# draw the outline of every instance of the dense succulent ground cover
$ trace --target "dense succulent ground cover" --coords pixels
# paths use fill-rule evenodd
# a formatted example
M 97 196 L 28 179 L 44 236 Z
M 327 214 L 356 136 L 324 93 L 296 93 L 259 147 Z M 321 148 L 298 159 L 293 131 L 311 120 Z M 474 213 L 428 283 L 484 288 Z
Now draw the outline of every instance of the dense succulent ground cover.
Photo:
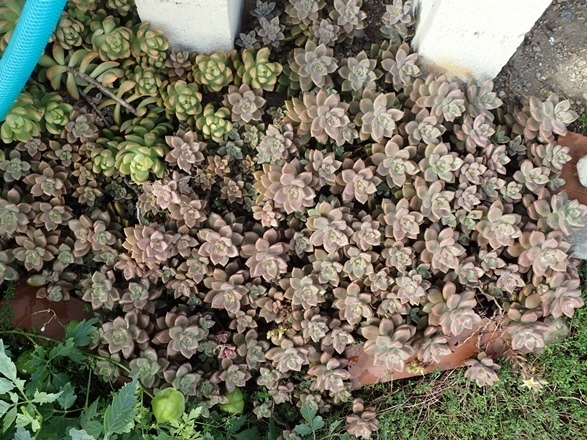
M 576 118 L 567 101 L 531 99 L 523 109 L 503 108 L 490 83 L 462 85 L 443 76 L 423 76 L 408 43 L 413 19 L 410 2 L 394 1 L 381 18 L 381 40 L 367 43 L 364 38 L 366 16 L 361 0 L 256 2 L 250 31 L 240 35 L 238 51 L 195 55 L 169 48 L 164 34 L 139 21 L 130 2 L 123 0 L 72 0 L 28 85 L 1 126 L 0 281 L 22 279 L 39 288 L 38 295 L 59 302 L 77 295 L 101 318 L 92 346 L 116 362 L 98 361 L 95 372 L 107 381 L 115 381 L 123 364 L 149 389 L 173 387 L 208 409 L 227 404 L 230 393 L 245 389 L 258 419 L 278 418 L 283 406 L 305 404 L 323 413 L 339 403 L 353 404 L 346 423 L 349 434 L 366 438 L 378 428 L 374 411 L 353 397 L 344 351 L 348 345 L 365 342 L 365 351 L 388 368 L 405 369 L 407 359 L 416 354 L 414 368 L 434 362 L 451 352 L 447 341 L 475 328 L 486 318 L 496 323 L 507 356 L 538 351 L 564 327 L 562 320 L 583 305 L 576 266 L 566 237 L 583 226 L 587 208 L 557 192 L 563 183 L 559 173 L 570 155 L 556 140 Z M 481 385 L 495 383 L 498 364 L 484 352 L 470 361 L 467 375 Z M 23 1 L 7 0 L 0 10 L 0 50 L 6 47 Z M 283 431 L 282 439 L 297 439 L 302 432 Z

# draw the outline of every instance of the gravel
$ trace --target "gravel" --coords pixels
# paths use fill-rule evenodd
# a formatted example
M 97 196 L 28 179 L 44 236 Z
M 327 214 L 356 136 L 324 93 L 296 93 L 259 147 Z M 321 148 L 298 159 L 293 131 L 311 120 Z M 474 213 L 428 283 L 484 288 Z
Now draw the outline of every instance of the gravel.
M 571 101 L 572 107 L 578 114 L 585 113 L 587 105 L 587 2 L 583 0 L 554 0 L 526 37 L 523 43 L 502 70 L 495 80 L 495 89 L 500 91 L 500 98 L 509 104 L 520 105 L 522 101 L 533 95 L 542 99 L 547 98 L 552 92 Z M 570 129 L 579 127 L 576 122 Z

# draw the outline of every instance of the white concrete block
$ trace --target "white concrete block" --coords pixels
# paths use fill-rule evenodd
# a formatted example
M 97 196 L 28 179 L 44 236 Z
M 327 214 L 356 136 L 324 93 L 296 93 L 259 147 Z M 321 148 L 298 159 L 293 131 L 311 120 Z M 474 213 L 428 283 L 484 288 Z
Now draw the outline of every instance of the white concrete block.
M 420 55 L 425 68 L 429 71 L 437 73 L 445 73 L 451 77 L 457 77 L 465 81 L 474 78 L 480 81 L 495 78 L 522 42 L 526 34 L 553 0 L 419 0 L 417 6 L 417 25 L 413 45 Z
M 577 164 L 577 172 L 580 183 L 585 187 L 587 187 L 587 156 L 580 158 Z
M 136 0 L 137 10 L 142 21 L 150 21 L 154 28 L 162 29 L 169 39 L 170 45 L 202 53 L 209 53 L 221 50 L 230 50 L 234 48 L 234 42 L 239 32 L 244 0 Z

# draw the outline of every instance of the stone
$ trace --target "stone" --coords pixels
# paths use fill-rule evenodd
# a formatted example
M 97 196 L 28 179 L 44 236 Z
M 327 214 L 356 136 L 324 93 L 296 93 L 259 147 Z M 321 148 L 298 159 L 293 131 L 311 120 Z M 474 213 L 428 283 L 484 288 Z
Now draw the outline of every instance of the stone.
M 587 188 L 587 156 L 583 156 L 577 163 L 577 172 L 579 180 L 582 185 Z
M 445 73 L 450 77 L 467 81 L 473 78 L 479 81 L 495 78 L 514 53 L 534 24 L 553 0 L 476 0 L 417 0 L 418 18 L 413 45 L 421 57 L 425 70 L 436 73 Z
M 569 153 L 571 157 L 571 161 L 564 165 L 561 176 L 565 181 L 565 183 L 560 190 L 566 192 L 569 198 L 578 200 L 582 204 L 587 205 L 587 188 L 585 188 L 585 181 L 581 180 L 580 167 L 585 171 L 587 164 L 587 137 L 574 133 L 570 132 L 566 135 L 558 138 L 558 143 L 569 148 Z M 587 260 L 587 228 L 574 232 L 569 238 L 572 248 L 573 256 L 583 260 Z
M 136 0 L 137 11 L 142 21 L 149 21 L 153 27 L 163 30 L 169 39 L 170 46 L 202 53 L 210 53 L 222 50 L 234 50 L 234 42 L 239 33 L 243 7 L 243 0 Z

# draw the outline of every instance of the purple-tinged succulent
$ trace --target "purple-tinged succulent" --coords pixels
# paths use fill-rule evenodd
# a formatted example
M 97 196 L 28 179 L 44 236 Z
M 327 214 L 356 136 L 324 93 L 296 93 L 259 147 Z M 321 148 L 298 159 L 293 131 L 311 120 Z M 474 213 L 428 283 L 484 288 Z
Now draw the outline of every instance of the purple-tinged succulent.
M 413 326 L 404 324 L 399 324 L 399 320 L 395 318 L 389 319 L 385 318 L 380 321 L 378 326 L 374 325 L 366 326 L 361 329 L 361 333 L 367 340 L 364 347 L 365 353 L 374 356 L 374 363 L 385 366 L 385 368 L 401 371 L 405 369 L 405 361 L 415 354 L 415 350 L 408 342 L 414 335 L 417 329 Z
M 329 48 L 323 44 L 317 45 L 313 40 L 308 40 L 303 49 L 294 49 L 293 56 L 290 60 L 290 68 L 299 78 L 301 91 L 309 91 L 314 86 L 321 88 L 332 86 L 332 80 L 329 74 L 335 72 L 338 67 L 336 60 L 333 56 L 333 49 Z
M 132 227 L 125 228 L 126 239 L 122 246 L 130 252 L 133 259 L 138 263 L 144 265 L 150 269 L 154 269 L 164 263 L 169 259 L 177 254 L 177 248 L 175 245 L 180 237 L 180 234 L 168 233 L 163 225 L 158 225 L 154 223 L 150 226 L 136 225 Z
M 333 292 L 336 299 L 333 303 L 333 307 L 339 310 L 340 319 L 347 321 L 350 325 L 358 325 L 364 318 L 368 319 L 373 316 L 373 312 L 371 302 L 371 294 L 363 292 L 360 284 L 352 283 L 345 287 L 336 287 Z
M 581 296 L 580 280 L 567 278 L 567 275 L 561 272 L 557 272 L 550 278 L 549 283 L 550 288 L 541 294 L 541 298 L 544 315 L 552 315 L 556 320 L 564 315 L 571 318 L 574 316 L 574 310 L 584 306 L 584 302 Z
M 255 188 L 259 191 L 261 199 L 273 200 L 275 207 L 284 211 L 288 214 L 296 212 L 301 212 L 308 207 L 314 206 L 315 191 L 312 189 L 313 177 L 311 173 L 303 168 L 301 162 L 297 159 L 294 160 L 281 166 L 274 165 L 264 166 L 262 172 L 255 172 Z
M 425 156 L 418 164 L 420 169 L 424 174 L 424 179 L 428 182 L 434 182 L 438 180 L 442 180 L 448 183 L 454 183 L 456 174 L 464 163 L 457 153 L 450 151 L 450 145 L 446 143 L 441 143 L 437 144 L 431 144 L 426 147 Z
M 119 289 L 114 287 L 115 279 L 114 273 L 110 270 L 106 271 L 95 271 L 92 276 L 86 278 L 81 281 L 81 286 L 83 294 L 82 298 L 83 300 L 91 303 L 93 309 L 96 310 L 103 308 L 109 310 L 113 310 L 114 307 L 120 299 Z
M 411 147 L 402 148 L 401 136 L 395 136 L 384 145 L 377 143 L 372 145 L 372 154 L 371 159 L 376 168 L 377 174 L 386 179 L 386 183 L 390 188 L 403 186 L 409 178 L 419 172 L 417 165 L 411 160 L 415 154 L 415 149 Z
M 404 111 L 397 109 L 397 99 L 394 93 L 377 93 L 372 89 L 365 89 L 359 104 L 360 111 L 355 120 L 356 124 L 361 127 L 360 134 L 361 140 L 366 140 L 370 138 L 376 142 L 380 142 L 385 138 L 391 138 L 397 130 L 396 122 L 402 119 L 404 115 Z
M 506 209 L 500 201 L 497 201 L 492 204 L 487 213 L 485 218 L 478 222 L 475 228 L 479 233 L 478 239 L 479 245 L 485 245 L 489 244 L 492 248 L 497 249 L 504 246 L 512 246 L 515 240 L 523 234 L 518 226 L 521 222 L 521 217 L 519 214 L 507 213 Z
M 476 326 L 481 323 L 481 317 L 473 310 L 477 303 L 474 291 L 467 291 L 460 293 L 456 293 L 456 288 L 455 284 L 449 282 L 444 285 L 442 292 L 437 289 L 431 289 L 428 294 L 428 302 L 422 310 L 428 313 L 429 325 L 440 325 L 445 336 L 457 336 L 466 330 L 472 330 Z
M 140 348 L 148 342 L 149 337 L 146 331 L 142 328 L 149 319 L 147 315 L 140 315 L 135 311 L 127 312 L 124 317 L 119 316 L 114 319 L 103 324 L 99 330 L 99 334 L 102 342 L 108 345 L 108 349 L 111 354 L 115 354 L 121 352 L 126 359 L 130 358 L 134 351 L 137 343 Z
M 555 231 L 551 232 L 546 235 L 542 232 L 538 231 L 523 232 L 519 239 L 519 243 L 509 247 L 507 252 L 514 257 L 518 257 L 518 264 L 526 270 L 531 267 L 535 276 L 552 275 L 553 272 L 566 272 L 568 264 L 568 257 L 570 248 L 570 244 L 565 241 L 563 234 L 559 231 Z
M 204 159 L 202 152 L 206 147 L 206 143 L 198 140 L 197 134 L 191 131 L 186 132 L 180 129 L 174 136 L 165 136 L 166 143 L 172 148 L 165 157 L 165 161 L 176 166 L 187 173 L 194 167 L 200 164 Z
M 163 358 L 159 358 L 156 351 L 153 348 L 149 348 L 141 352 L 137 358 L 131 360 L 129 364 L 130 369 L 130 373 L 133 377 L 137 375 L 142 384 L 146 387 L 152 388 L 158 384 L 163 373 L 169 365 L 169 361 Z
M 240 253 L 242 257 L 248 258 L 245 264 L 250 268 L 250 277 L 258 277 L 262 276 L 268 283 L 276 279 L 282 274 L 287 273 L 288 269 L 287 261 L 289 260 L 287 253 L 289 246 L 284 243 L 278 243 L 278 233 L 273 229 L 269 229 L 264 233 L 262 238 L 254 234 L 254 237 L 249 238 L 245 235 L 245 243 L 242 247 Z
M 420 232 L 420 226 L 424 221 L 424 217 L 419 211 L 410 211 L 409 202 L 407 199 L 403 198 L 394 205 L 389 199 L 382 199 L 382 205 L 383 213 L 380 218 L 385 225 L 385 235 L 389 238 L 394 238 L 399 241 L 405 238 L 416 239 Z
M 533 310 L 529 310 L 523 313 L 519 310 L 514 308 L 510 308 L 507 314 L 508 322 L 505 328 L 511 337 L 511 343 L 512 349 L 524 352 L 533 352 L 545 346 L 544 336 L 549 327 L 542 321 L 538 321 L 539 315 Z
M 375 166 L 366 166 L 362 158 L 356 161 L 346 160 L 343 164 L 343 169 L 337 177 L 336 182 L 337 186 L 342 189 L 342 198 L 344 203 L 348 203 L 356 200 L 361 203 L 366 203 L 370 197 L 374 195 L 377 190 L 377 185 L 381 184 L 381 179 L 375 175 Z
M 293 307 L 301 307 L 306 310 L 316 306 L 325 301 L 325 289 L 321 284 L 317 283 L 314 276 L 305 274 L 303 270 L 294 268 L 291 274 L 291 277 L 281 280 L 280 285 L 285 291 L 285 298 L 289 299 Z
M 500 366 L 496 364 L 492 358 L 488 357 L 486 353 L 483 352 L 478 354 L 477 359 L 470 359 L 465 362 L 465 365 L 469 367 L 465 373 L 465 377 L 475 381 L 478 386 L 492 385 L 500 379 L 496 373 Z
M 373 59 L 369 59 L 366 51 L 362 51 L 355 57 L 351 57 L 343 60 L 342 65 L 338 71 L 339 76 L 344 80 L 340 89 L 344 92 L 351 92 L 357 97 L 361 96 L 364 89 L 376 87 L 376 80 L 383 74 L 376 68 L 377 60 Z
M 247 289 L 244 285 L 245 277 L 242 271 L 230 275 L 226 272 L 219 269 L 215 269 L 212 275 L 204 279 L 204 285 L 210 290 L 204 298 L 204 302 L 209 303 L 213 309 L 223 309 L 232 314 L 236 314 L 241 309 L 241 303 L 248 293 Z
M 418 57 L 417 53 L 410 54 L 410 46 L 406 43 L 404 43 L 398 47 L 395 55 L 395 59 L 391 57 L 384 59 L 381 64 L 382 68 L 386 71 L 385 81 L 389 83 L 393 83 L 395 89 L 400 90 L 404 87 L 412 84 L 414 78 L 420 77 L 421 73 L 417 65 Z
M 459 233 L 448 227 L 441 230 L 437 223 L 425 230 L 424 237 L 424 243 L 425 249 L 422 250 L 420 258 L 423 263 L 431 264 L 431 268 L 435 271 L 439 271 L 446 273 L 451 269 L 456 270 L 459 265 L 459 258 L 466 252 L 465 248 L 458 243 L 458 239 Z
M 310 243 L 314 246 L 323 246 L 327 253 L 329 254 L 349 244 L 349 238 L 353 232 L 348 223 L 343 210 L 334 206 L 327 202 L 321 202 L 313 209 L 308 211 L 308 218 L 306 226 L 313 233 L 310 237 Z
M 242 235 L 235 231 L 231 225 L 218 218 L 215 223 L 212 222 L 213 218 L 212 215 L 208 220 L 213 229 L 204 228 L 198 231 L 198 237 L 203 243 L 200 248 L 200 255 L 209 258 L 212 263 L 224 266 L 228 264 L 229 260 L 238 256 L 238 250 L 237 246 L 241 243 L 243 239 Z
M 302 366 L 308 364 L 308 349 L 304 347 L 296 347 L 291 340 L 283 338 L 279 347 L 275 347 L 268 350 L 266 354 L 266 358 L 271 361 L 275 369 L 282 373 L 286 373 L 290 371 L 301 371 Z
M 347 416 L 346 421 L 346 428 L 349 434 L 353 435 L 357 438 L 367 439 L 371 437 L 372 433 L 377 431 L 378 429 L 379 422 L 375 408 L 374 406 L 366 407 L 365 408 L 363 399 L 357 399 L 353 400 L 353 414 Z
M 59 232 L 48 233 L 46 236 L 41 230 L 28 229 L 25 235 L 17 235 L 15 238 L 16 246 L 14 247 L 13 254 L 16 260 L 21 261 L 27 271 L 35 270 L 41 271 L 45 262 L 52 261 L 57 250 L 57 246 L 59 239 Z
M 409 122 L 405 124 L 404 129 L 408 135 L 408 140 L 410 145 L 416 145 L 420 142 L 424 142 L 426 144 L 436 144 L 440 142 L 440 138 L 447 129 L 438 120 L 436 116 L 430 114 L 427 109 L 423 108 L 415 115 L 415 120 Z
M 184 358 L 189 359 L 197 353 L 201 341 L 205 340 L 208 334 L 207 330 L 199 326 L 199 318 L 196 314 L 189 317 L 182 314 L 177 314 L 169 311 L 165 316 L 158 319 L 157 327 L 166 327 L 154 336 L 152 340 L 155 345 L 167 345 L 167 354 L 170 358 L 181 354 Z
M 363 0 L 334 0 L 334 9 L 330 11 L 330 16 L 351 39 L 355 36 L 359 37 L 363 36 L 366 23 L 363 23 L 367 16 L 365 12 L 360 9 L 363 3 Z
M 232 122 L 238 123 L 243 125 L 252 121 L 260 121 L 262 116 L 262 110 L 266 101 L 263 97 L 263 89 L 251 89 L 247 84 L 243 84 L 239 87 L 230 84 L 222 104 L 231 111 L 231 118 Z

